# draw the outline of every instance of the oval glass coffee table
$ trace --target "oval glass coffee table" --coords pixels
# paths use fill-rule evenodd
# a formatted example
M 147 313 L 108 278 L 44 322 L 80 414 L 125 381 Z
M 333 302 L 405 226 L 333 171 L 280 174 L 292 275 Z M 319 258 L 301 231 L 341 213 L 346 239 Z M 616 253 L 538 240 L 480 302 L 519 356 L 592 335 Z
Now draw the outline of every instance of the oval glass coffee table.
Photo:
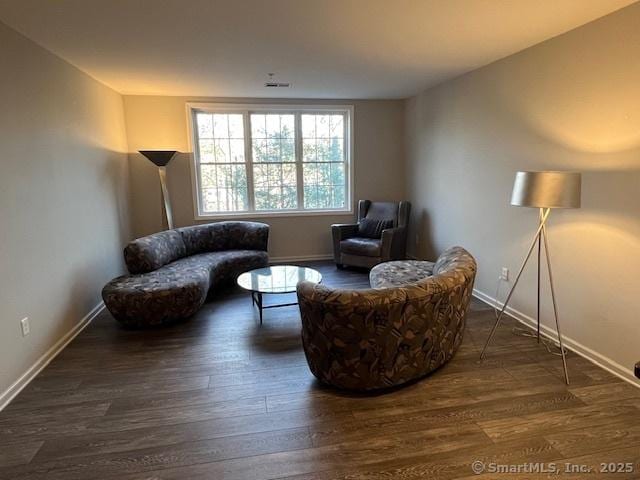
M 263 314 L 263 309 L 297 305 L 297 302 L 280 304 L 268 305 L 263 305 L 263 294 L 284 294 L 296 292 L 296 287 L 299 282 L 304 281 L 309 281 L 315 283 L 321 283 L 322 279 L 322 275 L 318 271 L 311 268 L 291 265 L 280 265 L 252 270 L 241 274 L 237 280 L 238 285 L 244 289 L 251 292 L 252 299 L 252 303 L 258 307 L 260 316 L 260 324 L 262 324 Z

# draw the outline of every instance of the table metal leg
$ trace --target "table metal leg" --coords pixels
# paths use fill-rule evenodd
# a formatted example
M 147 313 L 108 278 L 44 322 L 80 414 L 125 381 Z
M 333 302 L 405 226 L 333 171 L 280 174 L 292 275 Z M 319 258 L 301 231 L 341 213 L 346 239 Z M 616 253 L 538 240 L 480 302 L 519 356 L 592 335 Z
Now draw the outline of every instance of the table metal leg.
M 262 325 L 263 321 L 263 302 L 262 293 L 258 292 L 257 291 L 256 297 L 257 295 L 257 304 L 259 309 L 260 325 Z
M 272 308 L 276 308 L 299 305 L 297 302 L 287 303 L 268 305 L 263 305 L 263 294 L 260 292 L 256 292 L 252 291 L 251 293 L 252 305 L 257 307 L 259 311 L 260 325 L 262 325 L 263 321 L 263 313 L 264 309 Z

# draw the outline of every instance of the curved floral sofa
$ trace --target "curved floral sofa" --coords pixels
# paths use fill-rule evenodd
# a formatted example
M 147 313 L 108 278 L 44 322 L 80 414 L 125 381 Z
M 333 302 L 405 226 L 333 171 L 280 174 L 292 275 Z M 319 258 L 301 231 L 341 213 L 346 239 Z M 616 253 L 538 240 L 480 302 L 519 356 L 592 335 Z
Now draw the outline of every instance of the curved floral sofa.
M 424 376 L 443 365 L 453 357 L 461 342 L 477 268 L 474 258 L 460 246 L 445 251 L 432 266 L 432 276 L 400 286 L 384 286 L 378 289 L 374 279 L 373 288 L 364 290 L 334 289 L 321 285 L 303 282 L 298 285 L 297 291 L 302 320 L 302 341 L 307 361 L 312 372 L 320 381 L 344 389 L 365 391 L 397 386 Z M 386 276 L 377 272 L 382 285 L 387 284 Z M 380 264 L 376 269 L 385 269 L 385 264 Z
M 124 258 L 130 274 L 115 278 L 104 287 L 102 294 L 106 307 L 119 322 L 128 327 L 138 327 L 159 325 L 185 319 L 197 312 L 208 296 L 215 288 L 233 281 L 243 272 L 269 265 L 267 252 L 269 225 L 253 222 L 219 222 L 164 231 L 134 240 L 127 245 L 124 251 Z

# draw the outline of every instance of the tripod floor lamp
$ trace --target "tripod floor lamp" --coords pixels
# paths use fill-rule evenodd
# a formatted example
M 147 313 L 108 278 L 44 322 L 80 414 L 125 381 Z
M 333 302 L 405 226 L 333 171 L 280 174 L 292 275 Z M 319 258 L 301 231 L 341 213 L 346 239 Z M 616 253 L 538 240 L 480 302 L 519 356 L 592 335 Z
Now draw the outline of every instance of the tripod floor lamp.
M 166 180 L 166 166 L 178 151 L 152 150 L 142 150 L 138 151 L 157 166 L 159 174 L 165 215 L 166 215 L 167 225 L 170 230 L 174 228 L 172 212 L 170 200 Z
M 566 383 L 569 384 L 565 353 L 558 314 L 547 235 L 546 223 L 553 208 L 579 208 L 581 201 L 581 174 L 575 172 L 547 171 L 535 172 L 521 171 L 516 174 L 511 201 L 511 205 L 517 206 L 539 208 L 539 218 L 538 227 L 519 271 L 501 309 L 498 314 L 494 325 L 481 353 L 480 359 L 484 359 L 488 347 L 499 325 L 524 270 L 534 250 L 537 245 L 537 338 L 540 343 L 541 258 L 543 245 L 546 260 L 554 314 Z

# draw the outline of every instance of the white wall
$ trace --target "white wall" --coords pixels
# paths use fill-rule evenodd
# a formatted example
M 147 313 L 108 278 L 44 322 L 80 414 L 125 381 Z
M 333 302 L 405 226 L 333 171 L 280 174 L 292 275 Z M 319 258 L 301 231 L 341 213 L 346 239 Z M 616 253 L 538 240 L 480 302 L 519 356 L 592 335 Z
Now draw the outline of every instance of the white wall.
M 501 266 L 508 266 L 514 276 L 536 227 L 538 211 L 508 206 L 516 170 L 562 169 L 583 171 L 583 209 L 552 212 L 549 230 L 564 335 L 610 360 L 609 367 L 621 369 L 628 377 L 640 354 L 640 101 L 640 5 L 636 4 L 580 28 L 431 89 L 406 102 L 407 186 L 418 220 L 411 237 L 411 248 L 418 256 L 432 258 L 448 246 L 459 244 L 469 249 L 480 262 L 476 288 L 493 297 Z M 535 268 L 529 268 L 515 296 L 513 306 L 528 315 L 535 316 Z M 551 304 L 545 303 L 544 324 L 551 325 Z
M 122 97 L 19 34 L 0 23 L 0 164 L 0 407 L 6 398 L 2 394 L 51 347 L 100 302 L 100 291 L 105 282 L 123 271 L 121 247 L 129 238 L 128 195 L 128 174 Z M 19 321 L 28 315 L 32 332 L 23 339 Z

